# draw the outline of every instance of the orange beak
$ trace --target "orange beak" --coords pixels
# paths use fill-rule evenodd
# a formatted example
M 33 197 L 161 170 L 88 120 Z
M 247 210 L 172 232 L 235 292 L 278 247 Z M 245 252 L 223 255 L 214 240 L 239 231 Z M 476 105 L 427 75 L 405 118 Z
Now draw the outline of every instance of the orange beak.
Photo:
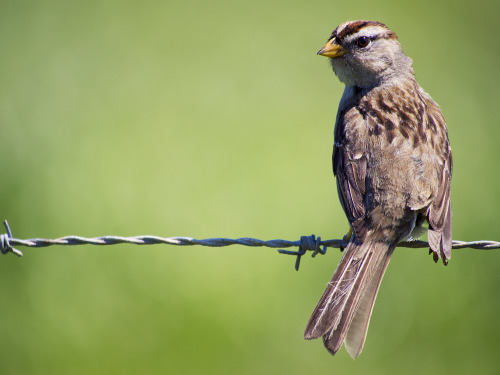
M 323 56 L 333 58 L 335 58 L 343 55 L 346 51 L 337 43 L 336 38 L 332 38 L 324 47 L 319 50 L 317 54 Z

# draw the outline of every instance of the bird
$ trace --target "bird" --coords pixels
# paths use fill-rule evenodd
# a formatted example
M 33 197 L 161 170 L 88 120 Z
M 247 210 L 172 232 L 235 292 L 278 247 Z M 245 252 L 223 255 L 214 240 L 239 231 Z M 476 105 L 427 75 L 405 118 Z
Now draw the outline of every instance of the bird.
M 400 241 L 418 237 L 427 228 L 429 246 L 435 262 L 441 259 L 446 266 L 451 256 L 452 234 L 452 215 L 450 197 L 452 170 L 452 156 L 446 123 L 440 108 L 417 82 L 411 60 L 403 51 L 397 36 L 383 23 L 375 21 L 358 20 L 342 23 L 333 31 L 324 47 L 317 54 L 329 58 L 334 73 L 345 86 L 336 117 L 332 161 L 339 199 L 350 226 L 347 245 L 336 269 L 307 324 L 304 335 L 305 339 L 323 338 L 324 346 L 334 356 L 343 344 L 353 360 L 360 354 L 363 348 L 375 299 L 392 254 Z

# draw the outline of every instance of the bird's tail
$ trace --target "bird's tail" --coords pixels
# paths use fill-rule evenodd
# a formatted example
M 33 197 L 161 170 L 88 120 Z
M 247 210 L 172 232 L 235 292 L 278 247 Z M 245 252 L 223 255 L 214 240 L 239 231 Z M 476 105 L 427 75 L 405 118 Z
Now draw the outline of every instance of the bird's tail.
M 361 244 L 350 242 L 347 247 L 341 260 L 320 300 L 317 305 L 306 327 L 305 334 L 305 339 L 315 339 L 323 336 L 325 346 L 331 354 L 336 354 L 345 339 L 345 347 L 352 358 L 356 358 L 361 352 L 364 344 L 371 314 L 377 293 L 386 268 L 396 245 L 379 242 L 372 242 L 368 240 Z

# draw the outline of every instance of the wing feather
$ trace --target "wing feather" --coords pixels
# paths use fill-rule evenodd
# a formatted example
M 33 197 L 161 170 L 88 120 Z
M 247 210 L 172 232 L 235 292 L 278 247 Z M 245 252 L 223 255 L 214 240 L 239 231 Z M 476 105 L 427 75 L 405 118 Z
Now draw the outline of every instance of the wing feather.
M 364 240 L 365 234 L 364 226 L 360 225 L 366 214 L 366 208 L 365 197 L 366 189 L 367 159 L 366 154 L 359 150 L 353 150 L 349 148 L 345 141 L 345 116 L 342 115 L 337 118 L 337 122 L 335 128 L 335 140 L 332 158 L 334 174 L 336 175 L 338 192 L 340 201 L 349 222 L 356 236 L 360 241 Z M 357 117 L 350 116 L 349 121 L 364 121 L 358 113 Z
M 440 170 L 440 182 L 432 203 L 429 207 L 428 212 L 429 227 L 428 234 L 428 239 L 431 250 L 434 252 L 436 261 L 441 257 L 446 265 L 451 256 L 452 236 L 452 215 L 450 199 L 450 190 L 453 164 L 451 150 L 449 143 L 443 116 L 438 106 L 432 102 L 428 109 L 428 122 L 434 124 L 438 123 L 437 129 L 444 129 L 444 133 L 440 134 L 441 142 L 435 146 L 435 153 L 442 162 L 442 167 Z

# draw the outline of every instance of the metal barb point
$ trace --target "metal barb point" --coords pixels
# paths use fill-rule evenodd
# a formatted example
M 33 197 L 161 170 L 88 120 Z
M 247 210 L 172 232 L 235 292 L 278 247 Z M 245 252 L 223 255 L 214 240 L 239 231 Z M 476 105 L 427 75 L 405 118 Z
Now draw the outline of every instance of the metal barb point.
M 9 240 L 13 238 L 12 232 L 7 220 L 5 220 L 4 223 L 5 228 L 7 233 L 5 234 L 1 234 L 0 237 L 0 252 L 5 255 L 6 254 L 10 252 L 20 257 L 24 255 L 23 254 L 22 252 L 12 247 Z
M 316 238 L 314 234 L 310 236 L 301 236 L 299 243 L 299 247 L 298 251 L 292 251 L 280 249 L 277 251 L 282 254 L 293 255 L 297 256 L 295 266 L 296 271 L 298 271 L 300 266 L 301 257 L 308 251 L 313 251 L 312 257 L 314 257 L 318 254 L 325 254 L 327 249 L 326 244 L 321 250 L 321 237 Z

